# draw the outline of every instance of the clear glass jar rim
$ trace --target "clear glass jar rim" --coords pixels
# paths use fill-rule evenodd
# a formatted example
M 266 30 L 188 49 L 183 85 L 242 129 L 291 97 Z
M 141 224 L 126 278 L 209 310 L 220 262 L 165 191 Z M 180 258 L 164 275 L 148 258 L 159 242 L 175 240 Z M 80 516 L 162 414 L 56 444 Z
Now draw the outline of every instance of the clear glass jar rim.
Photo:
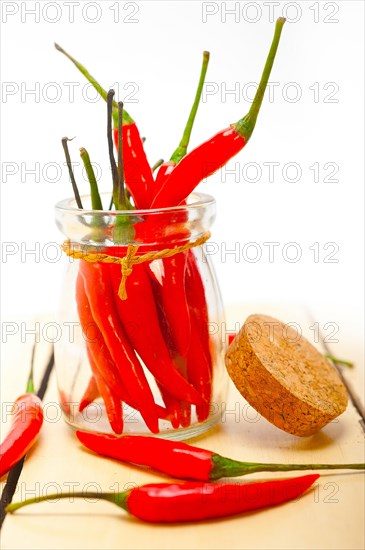
M 120 215 L 120 214 L 132 216 L 149 214 L 182 212 L 206 207 L 215 205 L 216 202 L 214 197 L 206 193 L 194 192 L 187 198 L 193 201 L 185 205 L 181 205 L 170 207 L 136 210 L 105 210 L 81 209 L 76 206 L 75 198 L 71 197 L 60 201 L 55 205 L 55 209 L 58 211 L 83 214 L 94 214 L 113 216 Z M 90 195 L 81 195 L 81 201 L 90 200 Z M 100 193 L 101 197 L 108 198 L 110 201 L 110 193 Z

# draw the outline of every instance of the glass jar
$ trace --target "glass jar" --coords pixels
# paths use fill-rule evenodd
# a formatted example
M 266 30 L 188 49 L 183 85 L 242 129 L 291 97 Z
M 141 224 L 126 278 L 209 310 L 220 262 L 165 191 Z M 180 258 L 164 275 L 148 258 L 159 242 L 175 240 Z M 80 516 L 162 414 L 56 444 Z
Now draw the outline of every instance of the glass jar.
M 104 433 L 156 435 L 177 440 L 195 436 L 219 422 L 222 402 L 225 398 L 228 379 L 224 365 L 225 340 L 222 336 L 224 321 L 222 302 L 214 270 L 202 244 L 209 236 L 208 232 L 215 218 L 215 200 L 209 195 L 193 193 L 189 198 L 186 205 L 161 209 L 119 211 L 90 209 L 90 197 L 82 197 L 84 209 L 78 209 L 73 199 L 63 200 L 56 205 L 56 224 L 67 240 L 63 246 L 67 263 L 58 315 L 61 337 L 56 344 L 56 368 L 60 401 L 65 420 L 74 428 Z M 103 204 L 109 204 L 110 196 L 103 196 Z

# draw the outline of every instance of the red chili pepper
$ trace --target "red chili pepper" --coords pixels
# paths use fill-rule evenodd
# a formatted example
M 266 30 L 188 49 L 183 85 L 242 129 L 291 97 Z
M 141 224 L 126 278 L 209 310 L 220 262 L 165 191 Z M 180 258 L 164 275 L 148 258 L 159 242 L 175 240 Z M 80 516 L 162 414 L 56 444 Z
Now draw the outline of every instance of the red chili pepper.
M 88 298 L 85 291 L 85 287 L 83 278 L 79 269 L 79 271 L 76 282 L 76 296 L 77 308 L 81 326 L 88 350 L 91 352 L 94 362 L 107 385 L 118 395 L 121 400 L 124 396 L 122 394 L 122 385 L 119 374 L 116 367 L 113 362 L 103 337 L 93 317 Z
M 196 148 L 183 158 L 172 172 L 162 187 L 158 191 L 151 205 L 152 208 L 162 208 L 180 204 L 195 188 L 201 181 L 211 175 L 223 166 L 245 146 L 253 132 L 264 95 L 275 57 L 285 19 L 280 17 L 276 23 L 275 33 L 258 89 L 248 114 L 236 123 L 218 133 L 209 140 Z
M 199 328 L 195 318 L 192 318 L 191 342 L 187 358 L 187 369 L 188 379 L 202 396 L 205 402 L 205 403 L 196 407 L 197 417 L 200 422 L 204 421 L 209 416 L 212 393 L 212 365 L 205 353 L 199 332 Z
M 162 335 L 150 280 L 144 265 L 135 265 L 128 281 L 128 299 L 123 301 L 118 298 L 118 291 L 121 280 L 121 274 L 120 267 L 115 264 L 109 264 L 109 269 L 116 301 L 118 313 L 129 340 L 135 350 L 155 378 L 173 397 L 196 404 L 202 403 L 202 399 L 198 393 L 187 381 L 172 363 L 166 344 Z
M 115 304 L 115 299 L 109 275 L 109 265 L 102 263 L 92 263 L 81 261 L 80 268 L 84 281 L 85 291 L 88 298 L 93 318 L 102 334 L 111 356 L 116 366 L 123 385 L 137 405 L 136 407 L 141 413 L 149 429 L 154 433 L 158 433 L 158 418 L 156 414 L 155 404 L 152 393 L 142 367 L 126 336 L 119 319 Z
M 187 259 L 186 282 L 186 292 L 190 310 L 190 315 L 195 318 L 199 336 L 208 362 L 211 370 L 212 370 L 212 360 L 210 348 L 209 328 L 208 323 L 209 319 L 208 312 L 208 308 L 206 299 L 204 286 L 195 255 L 193 251 L 189 249 Z
M 151 280 L 151 283 L 156 300 L 156 308 L 158 316 L 160 328 L 171 358 L 174 358 L 175 362 L 180 370 L 180 358 L 178 358 L 175 345 L 173 341 L 170 328 L 168 325 L 161 303 L 159 285 L 155 280 Z M 165 405 L 169 413 L 172 427 L 176 429 L 180 426 L 182 407 L 181 402 L 170 394 L 160 385 L 159 386 L 160 392 Z
M 155 183 L 153 179 L 152 171 L 148 163 L 146 155 L 138 129 L 134 122 L 129 124 L 123 124 L 123 156 L 126 185 L 133 198 L 136 208 L 141 209 L 149 208 L 155 192 Z M 114 132 L 114 142 L 117 149 L 118 147 L 118 131 L 115 127 Z
M 151 203 L 155 190 L 155 186 L 151 169 L 148 163 L 141 138 L 137 127 L 134 121 L 124 109 L 123 114 L 123 151 L 125 178 L 126 185 L 134 200 L 137 208 L 147 208 Z M 90 74 L 87 69 L 58 45 L 55 44 L 56 49 L 65 55 L 77 68 L 93 86 L 103 99 L 107 101 L 107 92 L 100 85 Z M 114 135 L 115 144 L 118 149 L 118 107 L 115 101 L 113 103 Z
M 216 480 L 225 477 L 235 477 L 260 472 L 279 472 L 301 470 L 346 469 L 352 469 L 361 470 L 365 469 L 365 464 L 280 464 L 245 462 L 237 461 L 198 447 L 181 442 L 176 442 L 164 439 L 145 436 L 126 436 L 121 438 L 100 434 L 95 434 L 77 431 L 76 434 L 80 442 L 89 449 L 103 456 L 107 456 L 123 462 L 130 462 L 143 466 L 147 466 L 176 478 L 204 481 Z
M 170 160 L 162 164 L 157 173 L 155 183 L 155 190 L 159 190 L 170 175 L 173 171 L 176 165 L 176 163 Z
M 228 337 L 228 345 L 232 345 L 231 344 L 235 338 L 236 336 L 236 334 L 229 334 Z
M 35 395 L 31 393 L 27 393 L 17 398 L 14 404 L 12 412 L 13 416 L 10 430 L 0 446 L 0 477 L 7 473 L 18 461 L 24 457 L 33 445 L 37 438 L 43 423 L 43 418 L 42 401 Z
M 190 346 L 191 330 L 189 309 L 186 296 L 185 285 L 186 253 L 182 252 L 170 258 L 164 258 L 163 263 L 164 271 L 162 276 L 161 293 L 162 306 L 169 324 L 174 341 L 178 352 L 182 357 L 186 357 Z
M 79 407 L 79 411 L 81 412 L 90 404 L 96 399 L 100 396 L 100 395 L 96 381 L 94 376 L 92 375 L 90 378 L 88 385 L 80 401 Z
M 89 362 L 99 392 L 104 402 L 106 411 L 110 425 L 115 434 L 119 434 L 123 433 L 123 417 L 122 402 L 116 393 L 106 384 L 95 363 L 92 355 L 89 349 L 87 349 Z
M 299 498 L 319 477 L 318 473 L 294 478 L 255 482 L 246 484 L 186 482 L 179 484 L 160 483 L 141 486 L 119 493 L 78 492 L 39 496 L 19 503 L 10 504 L 5 510 L 11 513 L 24 506 L 31 504 L 54 499 L 75 497 L 80 498 L 94 498 L 109 501 L 124 509 L 132 515 L 144 521 L 154 523 L 170 523 L 196 521 L 229 516 L 278 505 Z

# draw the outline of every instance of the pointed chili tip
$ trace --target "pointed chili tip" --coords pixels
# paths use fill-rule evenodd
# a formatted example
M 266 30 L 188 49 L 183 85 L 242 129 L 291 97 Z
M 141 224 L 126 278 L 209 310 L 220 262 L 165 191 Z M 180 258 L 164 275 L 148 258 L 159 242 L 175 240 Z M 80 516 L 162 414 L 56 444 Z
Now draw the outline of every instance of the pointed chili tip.
M 54 46 L 58 51 L 63 52 L 65 51 L 63 49 L 58 43 L 54 42 Z

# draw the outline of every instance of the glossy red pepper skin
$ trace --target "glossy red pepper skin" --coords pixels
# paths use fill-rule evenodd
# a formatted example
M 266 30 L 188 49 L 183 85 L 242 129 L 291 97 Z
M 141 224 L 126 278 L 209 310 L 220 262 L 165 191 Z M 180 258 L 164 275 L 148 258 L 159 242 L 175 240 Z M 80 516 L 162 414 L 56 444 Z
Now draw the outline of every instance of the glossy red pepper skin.
M 122 385 L 120 377 L 111 357 L 102 335 L 93 317 L 88 299 L 85 290 L 84 280 L 79 269 L 79 271 L 76 282 L 76 298 L 78 314 L 84 337 L 86 341 L 86 345 L 92 356 L 95 364 L 107 385 L 118 395 L 120 399 L 124 398 L 122 390 Z
M 151 204 L 151 208 L 160 208 L 178 205 L 190 195 L 190 194 L 201 181 L 214 173 L 223 166 L 243 148 L 246 143 L 243 137 L 237 133 L 233 125 L 223 130 L 210 139 L 194 149 L 181 160 L 171 173 L 162 186 L 157 192 Z
M 182 252 L 170 258 L 164 258 L 163 262 L 164 270 L 161 287 L 161 294 L 162 306 L 164 311 L 178 352 L 182 357 L 186 357 L 190 346 L 190 337 L 191 333 L 190 316 L 186 295 L 185 288 L 186 252 Z
M 114 363 L 116 366 L 123 385 L 127 390 L 150 430 L 154 433 L 158 433 L 158 419 L 154 399 L 143 369 L 134 351 L 129 342 L 119 319 L 115 304 L 115 298 L 109 274 L 109 265 L 104 263 L 91 263 L 81 260 L 80 267 L 84 281 L 86 294 L 89 300 L 92 315 L 104 339 Z
M 196 407 L 197 417 L 200 422 L 206 420 L 210 412 L 210 406 L 212 395 L 212 373 L 211 364 L 205 354 L 198 326 L 195 318 L 192 318 L 191 342 L 187 359 L 187 373 L 188 379 L 204 399 L 205 403 Z
M 138 404 L 130 395 L 126 387 L 124 386 L 101 333 L 94 320 L 85 290 L 84 285 L 84 281 L 82 276 L 79 272 L 77 279 L 76 286 L 76 298 L 79 317 L 86 343 L 88 352 L 91 352 L 94 364 L 98 369 L 105 382 L 109 387 L 119 398 L 122 401 L 132 408 L 138 409 Z M 164 408 L 155 404 L 155 414 L 158 418 L 169 419 L 169 412 Z M 84 408 L 90 403 L 87 403 Z
M 96 399 L 100 396 L 100 395 L 96 381 L 94 376 L 92 375 L 90 378 L 89 382 L 81 399 L 79 405 L 79 411 L 81 412 L 90 404 Z M 95 365 L 97 368 L 96 364 L 95 362 Z
M 202 403 L 202 399 L 197 392 L 187 381 L 177 369 L 171 360 L 160 327 L 150 279 L 143 264 L 134 266 L 133 271 L 128 280 L 128 298 L 122 301 L 117 295 L 121 280 L 121 271 L 119 265 L 111 264 L 108 266 L 111 277 L 117 310 L 129 340 L 135 350 L 158 382 L 174 397 L 196 404 Z
M 156 179 L 155 182 L 155 191 L 157 192 L 162 186 L 174 170 L 176 165 L 173 161 L 168 161 L 164 163 L 163 163 L 159 169 L 157 173 Z
M 110 425 L 115 434 L 119 434 L 123 433 L 123 417 L 122 402 L 116 393 L 106 384 L 97 367 L 95 364 L 93 357 L 90 351 L 88 350 L 89 363 L 99 392 L 104 402 L 105 408 Z
M 36 441 L 43 423 L 43 415 L 42 402 L 35 394 L 27 393 L 17 398 L 14 403 L 12 412 L 13 416 L 11 426 L 9 432 L 0 446 L 0 477 L 7 473 L 18 461 L 24 457 Z
M 229 516 L 274 506 L 297 499 L 301 495 L 320 477 L 317 473 L 293 478 L 244 484 L 187 482 L 180 484 L 150 484 L 132 489 L 126 500 L 126 507 L 131 514 L 144 521 L 155 523 L 167 523 L 197 521 Z
M 81 492 L 48 494 L 28 499 L 28 500 L 8 505 L 6 511 L 11 513 L 24 506 L 48 500 L 58 500 L 62 498 L 85 498 L 86 496 L 111 502 L 141 520 L 152 523 L 163 523 L 194 522 L 221 517 L 225 517 L 274 506 L 297 499 L 320 477 L 317 473 L 293 478 L 257 482 L 245 484 L 188 482 L 177 484 L 161 483 L 144 485 L 119 493 Z
M 194 316 L 196 320 L 196 324 L 198 328 L 198 333 L 201 339 L 205 354 L 210 366 L 212 370 L 212 360 L 209 339 L 209 320 L 208 309 L 204 286 L 195 255 L 193 251 L 189 249 L 188 254 L 186 276 L 186 292 L 190 310 L 190 314 Z
M 127 462 L 148 466 L 156 470 L 181 479 L 209 480 L 213 465 L 211 458 L 213 453 L 209 451 L 180 442 L 175 442 L 164 439 L 144 436 L 125 436 L 121 438 L 99 434 L 77 431 L 76 434 L 80 442 L 86 447 L 101 455 Z
M 144 209 L 149 207 L 156 191 L 155 184 L 150 166 L 149 166 L 141 138 L 135 122 L 128 124 L 123 124 L 122 130 L 123 144 L 123 162 L 125 183 L 134 200 L 137 209 Z M 114 129 L 114 144 L 118 150 L 118 130 Z

